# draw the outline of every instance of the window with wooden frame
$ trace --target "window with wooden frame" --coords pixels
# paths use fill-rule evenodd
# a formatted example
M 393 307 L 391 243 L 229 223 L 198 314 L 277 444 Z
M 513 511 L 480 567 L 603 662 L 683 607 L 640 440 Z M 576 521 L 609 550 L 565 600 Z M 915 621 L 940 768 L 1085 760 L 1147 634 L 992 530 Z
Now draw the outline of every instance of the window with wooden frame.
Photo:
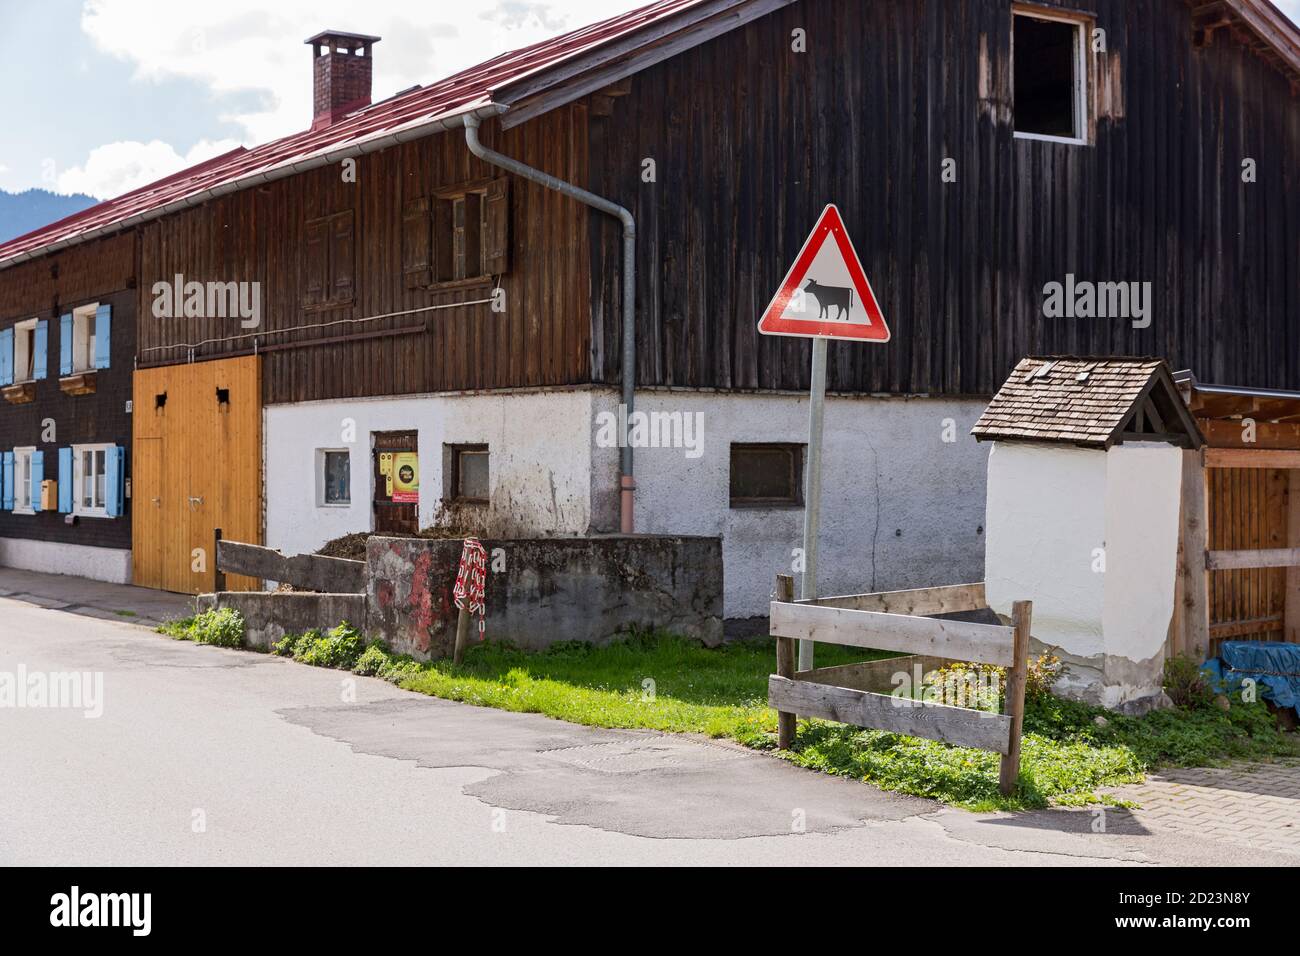
M 484 444 L 447 445 L 447 481 L 445 489 L 445 498 L 454 503 L 488 504 L 490 499 L 489 445 Z
M 1015 5 L 1012 16 L 1013 106 L 1015 137 L 1086 146 L 1090 135 L 1088 56 L 1088 27 L 1092 21 L 1085 16 L 1049 8 Z
M 355 292 L 355 231 L 353 210 L 345 211 L 310 220 L 305 225 L 303 247 L 303 283 L 302 304 L 304 309 L 336 308 L 352 304 Z
M 449 283 L 481 281 L 507 272 L 509 265 L 510 231 L 509 180 L 505 177 L 466 184 L 407 200 L 403 208 L 403 271 L 407 289 Z
M 803 502 L 803 473 L 804 445 L 794 443 L 769 443 L 755 444 L 733 443 L 730 448 L 730 507 L 766 507 L 801 506 Z

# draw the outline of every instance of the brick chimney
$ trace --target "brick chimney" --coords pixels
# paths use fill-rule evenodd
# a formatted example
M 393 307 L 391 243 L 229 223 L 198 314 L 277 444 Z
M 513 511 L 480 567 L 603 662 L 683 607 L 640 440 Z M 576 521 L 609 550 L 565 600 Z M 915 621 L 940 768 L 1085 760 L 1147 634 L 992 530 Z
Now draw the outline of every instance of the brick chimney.
M 313 47 L 313 79 L 314 105 L 313 130 L 329 126 L 350 112 L 370 104 L 372 81 L 372 45 L 380 41 L 381 37 L 326 30 L 304 42 Z

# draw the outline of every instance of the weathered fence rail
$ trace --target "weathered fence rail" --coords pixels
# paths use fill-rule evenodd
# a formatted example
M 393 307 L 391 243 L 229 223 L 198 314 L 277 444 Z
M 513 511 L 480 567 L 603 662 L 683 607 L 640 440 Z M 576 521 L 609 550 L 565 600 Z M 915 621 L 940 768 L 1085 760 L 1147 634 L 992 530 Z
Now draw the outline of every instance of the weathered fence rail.
M 246 575 L 253 578 L 286 583 L 297 589 L 336 594 L 364 593 L 366 589 L 366 562 L 314 555 L 285 556 L 278 551 L 250 544 L 222 539 L 217 542 L 217 565 L 220 572 Z
M 983 584 L 975 584 L 793 601 L 793 578 L 781 575 L 770 611 L 771 634 L 777 638 L 777 673 L 769 677 L 769 705 L 778 711 L 778 744 L 784 750 L 794 743 L 796 714 L 988 750 L 1002 755 L 999 782 L 1003 794 L 1013 793 L 1018 777 L 1032 606 L 1028 601 L 1014 602 L 1011 626 L 938 619 L 929 615 L 987 610 Z M 900 668 L 930 671 L 952 662 L 976 662 L 1008 668 L 1002 714 L 876 691 Z M 801 640 L 900 652 L 912 656 L 795 672 L 795 642 Z

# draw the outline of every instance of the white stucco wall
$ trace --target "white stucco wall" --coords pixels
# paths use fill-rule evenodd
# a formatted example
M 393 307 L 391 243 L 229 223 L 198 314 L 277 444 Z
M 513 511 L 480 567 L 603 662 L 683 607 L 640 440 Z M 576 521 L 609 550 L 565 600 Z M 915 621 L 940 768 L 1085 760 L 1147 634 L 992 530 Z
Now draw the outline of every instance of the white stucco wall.
M 483 514 L 488 534 L 585 534 L 590 526 L 591 393 L 584 391 L 476 395 L 433 395 L 391 399 L 361 399 L 268 406 L 265 410 L 266 478 L 266 538 L 268 546 L 290 553 L 309 553 L 337 536 L 372 529 L 373 470 L 370 433 L 380 431 L 417 430 L 420 462 L 420 524 L 425 528 L 437 520 L 443 495 L 443 444 L 488 444 L 492 504 Z M 346 506 L 320 506 L 317 495 L 317 450 L 348 448 L 351 453 L 351 503 Z M 344 442 L 346 420 L 355 421 L 355 443 Z
M 998 613 L 1009 614 L 1013 600 L 1033 600 L 1033 638 L 1057 651 L 1067 664 L 1067 675 L 1057 689 L 1110 706 L 1158 693 L 1160 660 L 1173 608 L 1181 485 L 1181 449 L 1163 444 L 1121 445 L 1104 452 L 1050 444 L 995 444 L 989 460 L 986 572 L 988 602 Z
M 1125 445 L 1107 451 L 1106 594 L 1103 619 L 1106 647 L 1108 696 L 1103 702 L 1110 706 L 1152 691 L 1141 685 L 1154 667 L 1129 673 L 1114 658 L 1142 663 L 1162 655 L 1173 610 L 1176 584 L 1183 451 L 1168 444 Z
M 1094 572 L 1094 549 L 1106 547 L 1107 453 L 1053 444 L 1018 444 L 994 443 L 988 466 L 986 574 L 986 595 L 992 609 L 1009 616 L 1014 600 L 1033 600 L 1033 637 L 1044 643 L 1082 657 L 1102 654 L 1105 575 Z
M 130 584 L 132 572 L 132 558 L 130 550 L 93 547 L 73 544 L 14 538 L 0 538 L 0 566 L 47 573 L 68 575 L 117 584 Z
M 986 403 L 979 401 L 831 397 L 827 400 L 819 570 L 820 593 L 827 594 L 971 582 L 983 579 L 984 485 L 988 450 L 968 434 Z M 808 398 L 795 395 L 745 395 L 646 390 L 637 395 L 638 411 L 703 413 L 703 455 L 689 460 L 680 449 L 636 449 L 636 529 L 646 533 L 721 535 L 725 569 L 725 613 L 728 618 L 766 616 L 775 574 L 791 570 L 792 550 L 802 546 L 803 508 L 731 509 L 728 499 L 731 442 L 807 442 Z M 598 469 L 607 476 L 617 473 L 617 449 L 597 449 Z M 596 411 L 617 409 L 617 396 L 601 392 Z

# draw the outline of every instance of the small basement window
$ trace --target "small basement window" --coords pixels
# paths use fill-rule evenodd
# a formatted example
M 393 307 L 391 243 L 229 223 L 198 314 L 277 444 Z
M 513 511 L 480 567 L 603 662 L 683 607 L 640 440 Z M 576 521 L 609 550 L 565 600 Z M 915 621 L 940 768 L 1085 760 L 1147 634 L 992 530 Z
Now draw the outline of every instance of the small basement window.
M 734 507 L 802 506 L 803 502 L 803 468 L 804 446 L 800 444 L 732 444 L 730 451 L 730 506 Z
M 1014 126 L 1016 137 L 1079 144 L 1086 144 L 1088 135 L 1086 23 L 1079 19 L 1048 11 L 1018 11 L 1013 14 Z
M 333 450 L 323 449 L 318 451 L 318 506 L 345 506 L 351 504 L 350 483 L 350 452 L 346 450 Z
M 489 448 L 487 445 L 449 445 L 450 459 L 448 498 L 453 501 L 462 503 L 487 504 L 490 499 L 489 466 Z

